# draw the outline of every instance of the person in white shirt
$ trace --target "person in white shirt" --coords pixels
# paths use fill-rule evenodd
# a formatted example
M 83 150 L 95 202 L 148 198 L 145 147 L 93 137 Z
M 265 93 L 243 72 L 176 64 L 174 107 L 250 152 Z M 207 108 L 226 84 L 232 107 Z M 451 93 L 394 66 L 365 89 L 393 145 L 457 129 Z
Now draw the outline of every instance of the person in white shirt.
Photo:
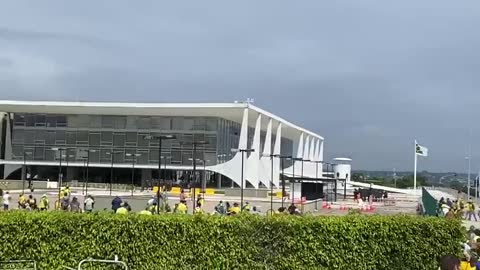
M 95 202 L 92 196 L 90 195 L 88 195 L 84 202 L 84 211 L 88 213 L 91 213 L 93 211 Z
M 11 201 L 11 197 L 9 193 L 10 192 L 5 192 L 5 194 L 3 196 L 3 203 L 4 211 L 8 211 L 9 209 L 9 208 Z

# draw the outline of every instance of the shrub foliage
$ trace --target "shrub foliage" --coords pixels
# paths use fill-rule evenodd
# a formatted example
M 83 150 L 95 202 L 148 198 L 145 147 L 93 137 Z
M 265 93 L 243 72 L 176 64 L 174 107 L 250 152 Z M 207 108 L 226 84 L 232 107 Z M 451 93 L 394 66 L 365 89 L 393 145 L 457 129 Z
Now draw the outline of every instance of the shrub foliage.
M 241 216 L 235 217 L 179 216 L 174 215 L 156 216 L 124 216 L 100 214 L 35 213 L 14 212 L 0 214 L 0 234 L 2 241 L 0 252 L 1 260 L 33 259 L 37 261 L 40 269 L 62 269 L 63 265 L 73 267 L 86 258 L 112 258 L 116 255 L 134 269 L 323 269 L 438 269 L 437 260 L 442 254 L 459 254 L 464 232 L 458 220 L 401 216 L 293 217 L 288 216 L 272 217 Z

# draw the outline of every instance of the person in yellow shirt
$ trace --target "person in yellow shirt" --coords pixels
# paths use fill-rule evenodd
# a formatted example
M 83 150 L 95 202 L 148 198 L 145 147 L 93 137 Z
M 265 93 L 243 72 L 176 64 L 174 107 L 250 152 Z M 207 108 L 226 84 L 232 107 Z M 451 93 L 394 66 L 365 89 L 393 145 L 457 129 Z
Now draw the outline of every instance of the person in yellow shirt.
M 229 214 L 231 215 L 235 215 L 240 213 L 241 211 L 241 210 L 238 203 L 234 203 L 233 205 L 234 206 L 230 208 Z
M 42 211 L 47 211 L 49 208 L 49 202 L 48 198 L 46 194 L 44 194 L 40 200 L 39 206 L 39 210 Z
M 26 199 L 25 195 L 24 194 L 20 194 L 19 196 L 18 203 L 18 208 L 21 209 L 25 209 L 27 200 Z
M 477 259 L 476 259 L 472 257 L 469 261 L 463 261 L 461 262 L 459 270 L 476 270 Z
M 147 208 L 139 212 L 140 215 L 152 215 L 152 213 L 149 209 L 149 207 L 147 207 Z
M 129 212 L 127 206 L 126 207 L 125 203 L 122 203 L 121 207 L 116 210 L 116 214 L 128 215 Z
M 204 211 L 203 211 L 201 203 L 198 203 L 196 209 L 194 210 L 194 214 L 204 214 Z
M 251 211 L 251 207 L 249 203 L 250 202 L 246 202 L 246 203 L 243 207 L 243 211 L 248 212 L 250 212 Z
M 184 200 L 182 200 L 178 205 L 176 208 L 176 213 L 183 214 L 187 214 L 188 210 L 188 208 L 186 204 L 186 201 Z

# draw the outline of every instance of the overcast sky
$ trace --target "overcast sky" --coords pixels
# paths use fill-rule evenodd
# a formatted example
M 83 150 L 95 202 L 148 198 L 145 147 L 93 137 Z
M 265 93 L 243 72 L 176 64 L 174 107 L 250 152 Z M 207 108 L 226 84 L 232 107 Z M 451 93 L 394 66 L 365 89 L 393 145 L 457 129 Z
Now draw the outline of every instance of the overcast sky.
M 341 156 L 353 157 L 355 169 L 413 170 L 413 142 L 415 138 L 430 149 L 430 158 L 420 160 L 419 169 L 434 171 L 465 171 L 465 155 L 470 141 L 472 146 L 472 170 L 478 171 L 480 164 L 479 122 L 480 88 L 480 1 L 370 1 L 366 0 L 336 1 L 120 1 L 16 1 L 0 2 L 0 99 L 174 102 L 231 101 L 255 97 L 255 104 L 324 136 L 326 140 L 326 158 Z

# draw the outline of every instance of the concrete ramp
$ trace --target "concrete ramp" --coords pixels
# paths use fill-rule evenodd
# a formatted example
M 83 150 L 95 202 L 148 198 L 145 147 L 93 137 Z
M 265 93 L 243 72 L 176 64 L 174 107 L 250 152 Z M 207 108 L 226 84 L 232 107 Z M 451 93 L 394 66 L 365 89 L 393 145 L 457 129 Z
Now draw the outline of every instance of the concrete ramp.
M 402 189 L 372 184 L 367 183 L 357 182 L 349 181 L 351 182 L 347 182 L 347 185 L 350 185 L 354 187 L 369 188 L 387 191 L 387 192 L 392 193 L 397 193 L 410 195 L 417 196 L 421 196 L 421 190 L 406 189 Z

